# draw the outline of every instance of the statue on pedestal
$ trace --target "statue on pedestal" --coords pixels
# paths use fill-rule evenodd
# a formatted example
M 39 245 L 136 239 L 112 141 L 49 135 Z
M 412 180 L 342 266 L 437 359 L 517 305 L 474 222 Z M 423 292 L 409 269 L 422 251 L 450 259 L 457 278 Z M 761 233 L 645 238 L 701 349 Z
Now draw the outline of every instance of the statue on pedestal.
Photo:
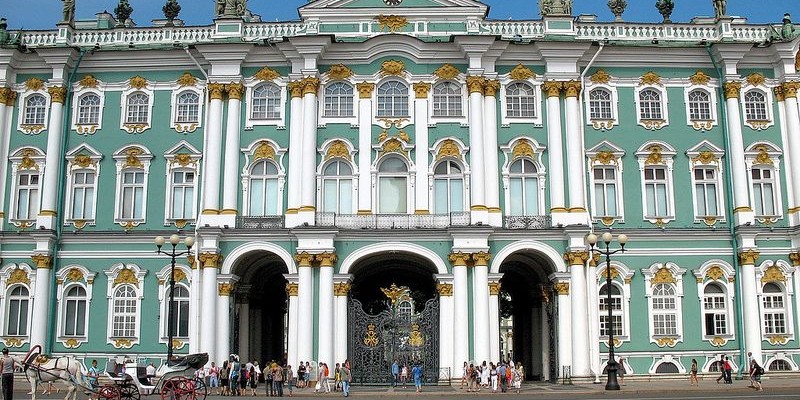
M 62 22 L 66 22 L 71 24 L 74 22 L 75 6 L 75 0 L 62 0 L 63 4 L 63 11 Z
M 225 17 L 241 17 L 245 15 L 247 11 L 247 0 L 215 0 L 215 12 L 216 18 Z
M 573 0 L 540 0 L 540 13 L 543 17 L 546 16 L 571 16 L 572 12 Z
M 713 4 L 715 11 L 715 17 L 718 19 L 727 16 L 726 11 L 726 0 L 713 0 Z

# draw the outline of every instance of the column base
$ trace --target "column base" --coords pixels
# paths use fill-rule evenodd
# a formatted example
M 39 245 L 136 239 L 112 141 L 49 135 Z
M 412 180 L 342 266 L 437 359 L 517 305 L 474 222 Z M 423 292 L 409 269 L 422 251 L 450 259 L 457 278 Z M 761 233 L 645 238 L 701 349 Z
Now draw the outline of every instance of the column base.
M 484 206 L 479 209 L 475 209 L 471 210 L 471 225 L 489 225 L 489 212 Z
M 741 226 L 745 225 L 749 226 L 754 224 L 755 220 L 754 212 L 748 209 L 749 210 L 734 211 L 734 224 L 737 226 Z
M 498 209 L 490 209 L 488 216 L 489 220 L 489 225 L 495 227 L 502 227 L 503 225 L 503 216 L 502 212 Z
M 236 224 L 235 219 L 235 215 L 204 214 L 203 214 L 202 213 L 199 217 L 197 225 L 199 227 L 214 227 L 223 228 L 227 226 L 229 228 L 235 228 Z
M 308 210 L 301 208 L 297 215 L 297 224 L 294 226 L 315 226 L 316 214 L 316 210 L 312 209 Z
M 580 212 L 557 212 L 551 213 L 551 227 L 564 227 L 572 225 L 589 225 L 589 214 L 585 210 Z
M 789 226 L 793 227 L 796 226 L 800 226 L 800 209 L 798 209 L 798 211 L 794 212 L 790 212 L 787 214 Z
M 57 216 L 53 215 L 40 215 L 37 216 L 35 225 L 32 229 L 39 230 L 50 230 L 55 229 L 58 220 Z

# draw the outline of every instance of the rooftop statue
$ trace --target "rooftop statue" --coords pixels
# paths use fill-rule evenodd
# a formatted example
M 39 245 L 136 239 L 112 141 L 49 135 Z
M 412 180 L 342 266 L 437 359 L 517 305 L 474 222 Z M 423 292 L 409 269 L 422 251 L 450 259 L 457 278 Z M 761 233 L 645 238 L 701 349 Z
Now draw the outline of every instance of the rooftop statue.
M 572 12 L 573 0 L 540 0 L 540 13 L 543 17 L 546 16 L 571 16 Z
M 713 0 L 713 4 L 715 11 L 715 17 L 718 19 L 727 16 L 726 9 L 726 0 Z
M 215 13 L 217 18 L 224 17 L 241 17 L 246 15 L 247 11 L 247 0 L 216 0 L 215 9 Z
M 63 14 L 62 21 L 72 24 L 74 22 L 75 6 L 75 0 L 62 0 L 63 4 Z

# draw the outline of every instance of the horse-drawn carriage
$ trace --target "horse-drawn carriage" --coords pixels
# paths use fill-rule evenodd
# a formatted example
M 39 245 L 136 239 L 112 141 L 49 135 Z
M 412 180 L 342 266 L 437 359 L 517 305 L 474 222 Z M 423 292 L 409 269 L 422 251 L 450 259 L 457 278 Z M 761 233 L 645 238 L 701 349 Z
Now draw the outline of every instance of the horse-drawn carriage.
M 59 380 L 67 382 L 69 387 L 64 400 L 68 400 L 71 394 L 76 400 L 78 387 L 102 400 L 140 400 L 141 396 L 160 395 L 162 400 L 206 400 L 207 388 L 202 379 L 195 378 L 194 372 L 205 365 L 209 359 L 207 353 L 192 354 L 181 357 L 176 357 L 162 364 L 156 371 L 155 376 L 147 376 L 146 367 L 138 364 L 134 361 L 127 361 L 118 365 L 115 360 L 109 359 L 103 374 L 111 383 L 99 386 L 92 386 L 86 380 L 87 371 L 81 362 L 71 357 L 53 357 L 41 354 L 41 347 L 37 345 L 32 347 L 21 363 L 31 384 L 32 400 L 36 398 L 36 388 L 39 382 L 48 382 Z

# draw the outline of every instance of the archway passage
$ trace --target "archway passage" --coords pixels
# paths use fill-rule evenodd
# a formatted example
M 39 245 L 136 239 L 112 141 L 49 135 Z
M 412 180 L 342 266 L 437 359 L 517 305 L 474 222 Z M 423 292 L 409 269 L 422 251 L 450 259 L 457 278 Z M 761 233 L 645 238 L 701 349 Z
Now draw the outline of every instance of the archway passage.
M 546 259 L 537 253 L 527 252 L 518 252 L 508 257 L 499 268 L 503 275 L 501 279 L 500 306 L 500 339 L 502 358 L 516 363 L 521 362 L 525 368 L 525 380 L 535 380 L 554 379 L 557 375 L 556 349 L 557 345 L 557 338 L 555 334 L 557 313 L 550 283 L 548 277 L 553 271 Z
M 283 260 L 273 253 L 262 251 L 254 251 L 241 257 L 231 271 L 240 278 L 236 288 L 236 303 L 234 307 L 233 346 L 234 352 L 240 355 L 242 360 L 257 360 L 261 363 L 271 361 L 284 361 L 286 357 L 288 317 L 288 298 L 286 292 L 286 280 L 283 275 L 289 272 Z
M 434 383 L 438 381 L 439 371 L 439 302 L 434 275 L 436 271 L 433 265 L 416 255 L 403 253 L 373 255 L 360 261 L 350 269 L 354 277 L 351 288 L 348 310 L 348 353 L 351 360 L 354 384 L 386 384 L 391 382 L 391 365 L 395 359 L 400 365 L 407 364 L 410 372 L 413 365 L 421 364 L 426 382 Z

